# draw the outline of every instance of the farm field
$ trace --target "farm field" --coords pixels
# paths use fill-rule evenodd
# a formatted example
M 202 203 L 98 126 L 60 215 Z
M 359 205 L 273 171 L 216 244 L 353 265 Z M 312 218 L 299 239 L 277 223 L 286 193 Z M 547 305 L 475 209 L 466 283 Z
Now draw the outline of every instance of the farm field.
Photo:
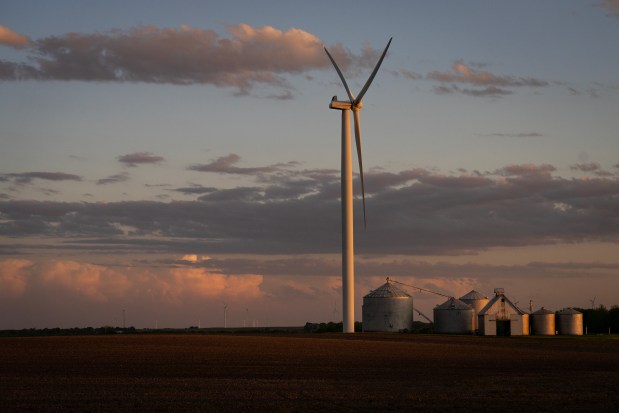
M 0 405 L 3 412 L 32 411 L 270 411 L 485 411 L 560 412 L 578 411 L 619 412 L 619 339 L 606 337 L 555 338 L 515 337 L 489 337 L 365 333 L 352 335 L 331 334 L 259 335 L 211 335 L 207 334 L 163 335 L 148 334 L 63 337 L 0 337 Z

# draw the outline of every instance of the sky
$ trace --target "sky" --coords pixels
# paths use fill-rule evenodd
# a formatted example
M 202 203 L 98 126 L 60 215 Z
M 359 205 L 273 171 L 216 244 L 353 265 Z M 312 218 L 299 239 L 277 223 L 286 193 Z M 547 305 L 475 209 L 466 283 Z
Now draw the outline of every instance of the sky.
M 214 327 L 226 325 L 284 326 L 341 319 L 340 114 L 327 108 L 333 96 L 347 96 L 322 47 L 327 47 L 343 70 L 354 95 L 360 90 L 391 36 L 393 41 L 375 80 L 365 96 L 361 117 L 368 228 L 363 229 L 358 166 L 355 160 L 355 319 L 360 321 L 362 297 L 390 277 L 396 281 L 458 297 L 474 289 L 490 297 L 498 286 L 523 309 L 619 305 L 619 18 L 618 0 L 478 1 L 314 1 L 59 1 L 0 0 L 0 329 L 125 325 L 138 327 Z M 408 288 L 417 309 L 428 315 L 445 298 Z

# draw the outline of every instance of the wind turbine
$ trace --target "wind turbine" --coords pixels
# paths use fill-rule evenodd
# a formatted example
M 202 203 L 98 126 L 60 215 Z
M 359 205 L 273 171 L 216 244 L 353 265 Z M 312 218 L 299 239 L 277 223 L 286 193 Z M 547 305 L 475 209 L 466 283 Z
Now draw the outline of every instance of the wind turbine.
M 353 220 L 352 171 L 352 156 L 350 132 L 350 111 L 353 110 L 355 136 L 361 183 L 363 206 L 364 228 L 366 224 L 365 196 L 362 160 L 360 122 L 359 112 L 362 107 L 362 100 L 380 67 L 393 38 L 391 38 L 370 76 L 356 98 L 352 94 L 340 69 L 325 46 L 325 51 L 336 70 L 348 95 L 349 101 L 338 101 L 336 95 L 332 99 L 329 108 L 341 111 L 341 199 L 342 221 L 342 278 L 343 300 L 343 333 L 354 333 L 354 243 Z

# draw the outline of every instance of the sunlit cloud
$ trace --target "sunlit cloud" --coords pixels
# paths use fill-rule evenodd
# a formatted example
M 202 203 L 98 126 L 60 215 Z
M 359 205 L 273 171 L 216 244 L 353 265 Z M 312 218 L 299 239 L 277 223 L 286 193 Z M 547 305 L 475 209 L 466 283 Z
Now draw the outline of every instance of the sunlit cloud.
M 547 81 L 533 78 L 528 78 L 500 75 L 496 75 L 486 71 L 480 71 L 475 69 L 461 61 L 457 61 L 453 65 L 451 72 L 443 72 L 435 71 L 428 74 L 427 78 L 433 80 L 449 83 L 468 83 L 477 85 L 492 86 L 522 86 L 541 87 L 550 85 Z
M 300 29 L 293 28 L 283 31 L 270 26 L 255 27 L 242 23 L 227 26 L 228 36 L 222 36 L 213 30 L 196 28 L 182 25 L 177 29 L 152 26 L 142 26 L 124 30 L 115 30 L 105 33 L 71 33 L 43 38 L 30 41 L 6 28 L 0 31 L 0 42 L 15 47 L 26 47 L 35 58 L 35 63 L 26 64 L 0 60 L 0 79 L 7 81 L 16 80 L 47 80 L 162 83 L 183 85 L 202 84 L 234 88 L 239 96 L 248 94 L 256 84 L 263 84 L 285 89 L 283 93 L 268 95 L 277 99 L 291 99 L 293 90 L 283 75 L 300 74 L 311 70 L 329 68 L 329 63 L 324 53 L 322 41 L 314 35 Z M 354 55 L 338 44 L 328 47 L 345 72 L 354 66 L 355 70 L 375 64 L 378 51 L 366 45 L 359 55 Z
M 30 45 L 30 40 L 28 37 L 19 34 L 6 26 L 0 25 L 0 44 L 18 49 L 23 48 Z
M 443 72 L 439 71 L 433 71 L 426 75 L 426 79 L 439 82 L 442 84 L 433 87 L 435 94 L 462 94 L 479 97 L 499 97 L 514 93 L 507 87 L 544 87 L 550 85 L 547 81 L 530 77 L 520 77 L 505 75 L 497 75 L 487 71 L 477 69 L 472 66 L 467 64 L 460 60 L 455 62 L 452 67 L 452 71 Z M 463 88 L 456 85 L 458 84 L 468 84 L 476 86 L 478 88 Z
M 0 295 L 16 297 L 43 289 L 60 296 L 76 296 L 95 302 L 105 302 L 118 298 L 139 300 L 149 297 L 153 297 L 172 302 L 177 302 L 185 297 L 259 297 L 264 294 L 260 288 L 264 276 L 255 274 L 240 274 L 226 275 L 204 268 L 178 268 L 119 267 L 85 263 L 71 260 L 36 261 L 25 259 L 0 259 Z
M 191 263 L 197 263 L 207 261 L 211 259 L 209 256 L 200 256 L 196 254 L 186 254 L 181 257 L 180 261 L 185 261 Z
M 24 259 L 6 259 L 0 261 L 0 296 L 20 296 L 25 292 L 27 285 L 27 269 L 32 265 L 31 261 Z

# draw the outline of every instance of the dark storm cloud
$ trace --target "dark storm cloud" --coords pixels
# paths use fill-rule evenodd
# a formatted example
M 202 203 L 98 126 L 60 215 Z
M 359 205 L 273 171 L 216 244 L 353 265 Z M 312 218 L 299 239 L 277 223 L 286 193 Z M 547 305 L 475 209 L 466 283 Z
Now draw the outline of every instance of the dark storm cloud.
M 24 173 L 14 173 L 4 174 L 0 175 L 0 180 L 5 181 L 11 181 L 17 184 L 26 184 L 30 183 L 35 179 L 45 180 L 52 181 L 80 181 L 83 179 L 77 175 L 59 172 L 26 172 Z
M 239 95 L 247 95 L 254 85 L 263 84 L 284 88 L 287 92 L 270 96 L 282 99 L 290 99 L 292 91 L 283 75 L 301 73 L 312 70 L 329 68 L 330 64 L 324 53 L 322 41 L 312 34 L 296 28 L 282 31 L 270 26 L 255 27 L 243 23 L 227 26 L 228 36 L 222 36 L 213 30 L 194 28 L 183 25 L 179 29 L 150 26 L 137 27 L 127 30 L 115 30 L 104 33 L 70 33 L 33 40 L 28 39 L 0 26 L 0 43 L 23 48 L 30 51 L 31 64 L 21 64 L 0 60 L 0 80 L 67 80 L 114 82 L 140 82 L 188 85 L 193 84 L 209 84 L 214 86 L 235 88 Z M 338 44 L 328 47 L 344 71 L 374 66 L 380 52 L 368 46 L 364 47 L 359 55 L 352 54 Z
M 612 178 L 565 179 L 551 175 L 555 168 L 551 165 L 510 165 L 490 175 L 445 175 L 420 169 L 392 173 L 368 171 L 366 180 L 368 228 L 357 232 L 356 242 L 359 254 L 467 254 L 497 246 L 523 246 L 590 241 L 619 241 L 619 223 L 616 219 L 619 195 L 619 179 Z M 309 171 L 305 179 L 300 179 L 299 171 L 290 171 L 289 175 L 281 174 L 272 181 L 257 181 L 257 185 L 208 191 L 195 201 L 167 202 L 62 203 L 7 200 L 0 202 L 0 234 L 7 236 L 33 235 L 54 237 L 88 246 L 91 251 L 106 245 L 148 251 L 228 253 L 283 254 L 337 253 L 340 248 L 340 223 L 339 182 L 336 174 Z M 359 197 L 356 201 L 356 222 L 362 221 Z M 316 179 L 307 177 L 313 172 Z
M 149 152 L 138 152 L 124 155 L 118 157 L 118 161 L 126 166 L 132 167 L 136 167 L 140 164 L 155 164 L 163 162 L 164 158 L 160 156 L 155 155 Z

